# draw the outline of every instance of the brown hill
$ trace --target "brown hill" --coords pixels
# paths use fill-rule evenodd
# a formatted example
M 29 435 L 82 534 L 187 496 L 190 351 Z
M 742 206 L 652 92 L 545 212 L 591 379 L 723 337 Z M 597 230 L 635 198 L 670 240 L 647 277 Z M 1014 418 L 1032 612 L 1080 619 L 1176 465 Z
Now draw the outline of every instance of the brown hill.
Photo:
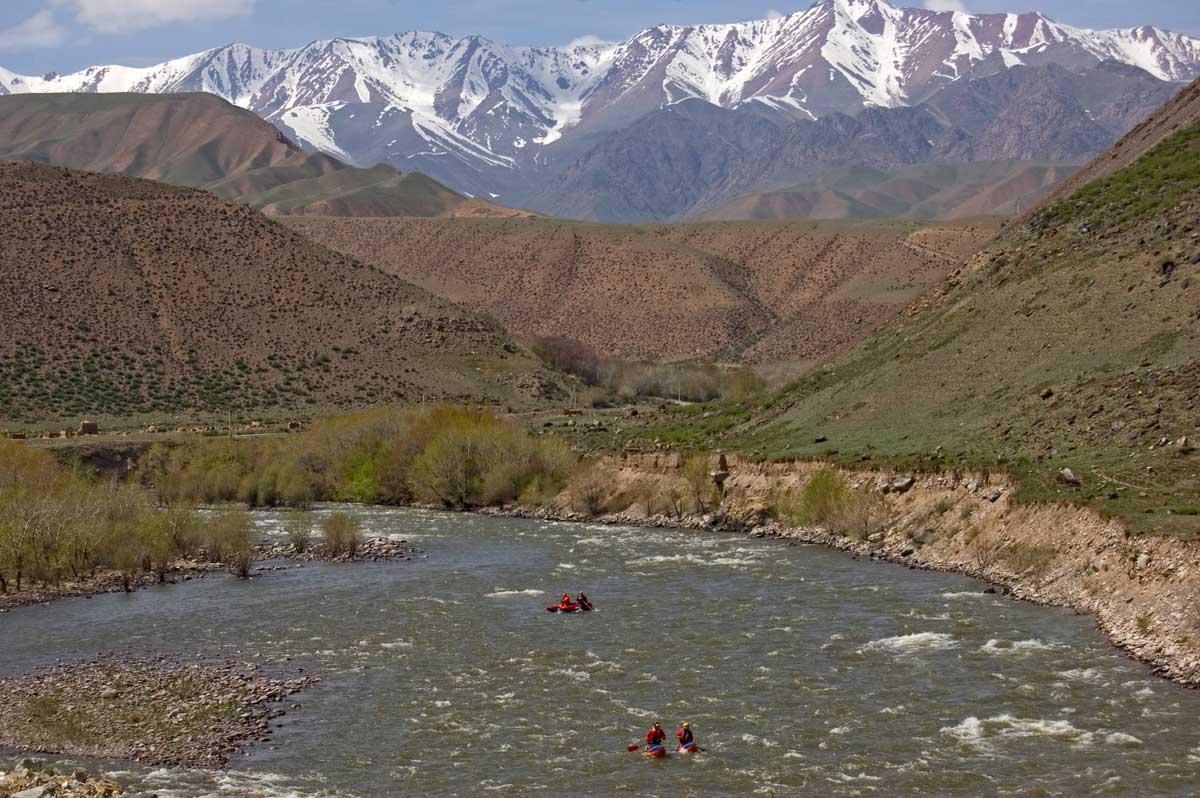
M 754 362 L 817 360 L 845 348 L 890 318 L 908 301 L 943 278 L 995 232 L 991 222 L 923 227 L 914 223 L 719 223 L 664 225 L 601 225 L 546 219 L 340 219 L 314 218 L 290 219 L 287 224 L 328 247 L 352 255 L 472 309 L 489 313 L 517 334 L 564 336 L 584 341 L 605 354 L 639 359 L 666 360 L 718 355 L 743 357 Z
M 274 214 L 301 214 L 385 216 L 439 216 L 469 201 L 422 173 L 402 173 L 389 166 L 356 169 L 327 155 L 303 151 L 268 122 L 211 94 L 142 95 L 138 94 L 26 94 L 0 97 L 0 158 L 31 161 L 96 172 L 147 178 L 181 186 L 206 189 L 222 198 L 241 202 Z M 470 200 L 473 207 L 491 204 Z
M 507 343 L 488 323 L 400 279 L 323 248 L 244 206 L 223 202 L 209 194 L 144 180 L 90 174 L 28 163 L 0 162 L 0 293 L 7 298 L 0 308 L 0 419 L 35 420 L 55 415 L 156 413 L 272 408 L 311 408 L 442 397 L 506 400 L 537 389 L 544 374 L 531 358 L 503 351 Z
M 1032 207 L 1077 169 L 1076 165 L 1022 161 L 928 164 L 885 170 L 856 167 L 834 171 L 808 182 L 783 189 L 744 195 L 699 217 L 708 220 L 767 219 L 869 219 L 903 218 L 918 219 L 953 219 L 1017 213 Z

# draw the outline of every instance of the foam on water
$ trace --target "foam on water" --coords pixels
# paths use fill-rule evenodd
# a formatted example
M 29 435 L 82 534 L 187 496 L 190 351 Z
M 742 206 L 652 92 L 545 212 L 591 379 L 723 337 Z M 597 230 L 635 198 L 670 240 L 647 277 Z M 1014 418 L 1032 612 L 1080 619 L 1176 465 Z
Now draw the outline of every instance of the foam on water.
M 1032 639 L 1013 641 L 1008 641 L 996 639 L 991 639 L 979 648 L 979 652 L 1002 655 L 1019 655 L 1059 648 L 1059 644 L 1051 643 L 1037 639 Z
M 1062 719 L 1057 720 L 1020 718 L 1007 713 L 983 719 L 971 716 L 954 726 L 942 728 L 942 733 L 969 744 L 983 744 L 992 740 L 1008 738 L 1029 738 L 1042 737 L 1060 740 L 1083 746 L 1091 745 L 1098 740 L 1111 745 L 1128 746 L 1140 745 L 1141 741 L 1137 738 L 1122 732 L 1093 732 L 1078 728 L 1068 720 Z
M 519 596 L 537 596 L 546 594 L 543 590 L 533 589 L 527 589 L 521 590 L 496 588 L 493 592 L 486 594 L 486 597 L 493 598 L 497 598 Z
M 879 651 L 900 654 L 907 654 L 923 652 L 948 650 L 957 647 L 958 643 L 951 634 L 934 632 L 922 632 L 884 638 L 865 644 L 860 650 L 864 652 L 874 652 Z

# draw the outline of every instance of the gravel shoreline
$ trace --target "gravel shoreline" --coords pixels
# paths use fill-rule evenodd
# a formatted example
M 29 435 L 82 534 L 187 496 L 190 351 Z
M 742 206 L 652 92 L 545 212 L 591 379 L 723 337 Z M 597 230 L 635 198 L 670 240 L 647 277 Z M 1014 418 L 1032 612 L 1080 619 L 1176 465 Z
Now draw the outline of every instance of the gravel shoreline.
M 288 711 L 279 705 L 288 697 L 320 681 L 316 677 L 275 678 L 258 674 L 256 666 L 230 661 L 221 663 L 183 662 L 166 657 L 141 660 L 111 655 L 88 662 L 57 665 L 26 676 L 0 680 L 0 746 L 35 753 L 127 759 L 151 765 L 220 768 L 227 764 L 229 756 L 246 746 L 269 738 L 271 722 Z

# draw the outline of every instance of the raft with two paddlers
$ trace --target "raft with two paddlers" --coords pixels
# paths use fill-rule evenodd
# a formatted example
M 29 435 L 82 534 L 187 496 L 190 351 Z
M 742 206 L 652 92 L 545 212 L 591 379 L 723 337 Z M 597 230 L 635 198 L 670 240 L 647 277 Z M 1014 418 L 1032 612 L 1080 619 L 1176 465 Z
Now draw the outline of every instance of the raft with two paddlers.
M 591 601 L 565 601 L 555 605 L 546 607 L 547 611 L 553 613 L 571 613 L 594 610 Z

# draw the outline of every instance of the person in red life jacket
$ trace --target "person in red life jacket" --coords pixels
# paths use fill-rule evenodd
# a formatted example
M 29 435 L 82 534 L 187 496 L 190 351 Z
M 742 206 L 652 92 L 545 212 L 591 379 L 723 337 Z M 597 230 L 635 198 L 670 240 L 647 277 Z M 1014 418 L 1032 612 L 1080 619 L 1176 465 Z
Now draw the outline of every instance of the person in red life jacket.
M 683 722 L 681 728 L 675 733 L 678 740 L 678 749 L 682 749 L 689 744 L 694 743 L 693 735 L 688 722 Z
M 655 722 L 646 735 L 647 747 L 651 747 L 657 745 L 661 745 L 666 738 L 666 735 L 659 722 Z
M 571 599 L 569 593 L 563 593 L 559 605 L 560 609 L 567 609 L 571 607 Z
M 579 606 L 579 609 L 585 611 L 593 609 L 593 605 L 583 592 L 581 590 L 576 600 Z

